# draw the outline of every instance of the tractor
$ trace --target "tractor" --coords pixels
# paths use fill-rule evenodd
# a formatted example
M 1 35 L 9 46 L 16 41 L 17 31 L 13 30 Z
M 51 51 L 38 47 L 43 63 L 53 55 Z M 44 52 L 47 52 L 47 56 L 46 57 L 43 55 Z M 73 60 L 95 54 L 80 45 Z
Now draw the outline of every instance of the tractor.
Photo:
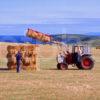
M 73 45 L 72 48 L 72 52 L 66 51 L 66 54 L 64 51 L 63 54 L 60 52 L 57 57 L 57 63 L 58 61 L 57 68 L 60 70 L 64 70 L 68 69 L 68 65 L 73 65 L 77 67 L 79 69 L 89 70 L 93 68 L 94 66 L 94 61 L 92 57 L 91 56 L 90 47 L 87 45 Z
M 50 42 L 57 45 L 58 48 L 60 52 L 59 53 L 57 57 L 57 63 L 58 61 L 57 68 L 63 70 L 64 70 L 68 69 L 68 65 L 72 65 L 76 66 L 80 69 L 86 69 L 84 70 L 92 69 L 94 66 L 94 60 L 92 59 L 89 46 L 87 44 L 83 45 L 74 45 L 73 44 L 72 49 L 71 53 L 70 51 L 65 43 L 54 40 L 50 35 L 39 32 L 32 29 L 28 29 L 27 34 L 25 34 L 29 37 L 34 38 L 32 39 L 36 39 L 38 40 L 47 43 L 45 42 Z M 60 50 L 61 49 L 63 50 Z

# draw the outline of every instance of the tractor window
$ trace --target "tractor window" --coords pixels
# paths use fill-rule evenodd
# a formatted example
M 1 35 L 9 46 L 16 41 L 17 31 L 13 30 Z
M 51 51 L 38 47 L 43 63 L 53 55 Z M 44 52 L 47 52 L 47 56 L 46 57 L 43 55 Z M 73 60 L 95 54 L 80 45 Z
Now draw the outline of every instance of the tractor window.
M 90 54 L 91 53 L 90 48 L 91 47 L 85 46 L 84 47 L 83 51 L 85 55 L 86 54 Z
M 81 46 L 77 46 L 75 49 L 75 53 L 83 54 L 82 53 L 83 49 L 82 51 L 83 48 Z

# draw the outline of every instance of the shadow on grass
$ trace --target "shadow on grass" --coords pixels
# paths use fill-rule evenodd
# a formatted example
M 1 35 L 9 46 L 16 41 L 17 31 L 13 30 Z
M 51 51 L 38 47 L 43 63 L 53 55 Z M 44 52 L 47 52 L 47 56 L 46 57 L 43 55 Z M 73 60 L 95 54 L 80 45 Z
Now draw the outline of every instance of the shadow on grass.
M 7 68 L 0 68 L 0 73 L 15 73 L 16 71 L 15 70 L 11 70 Z
M 4 71 L 9 70 L 8 68 L 0 68 L 0 71 Z
M 47 69 L 43 68 L 43 70 L 60 70 L 56 68 L 49 68 Z M 77 69 L 73 68 L 69 68 L 66 70 L 81 70 L 79 69 L 75 68 Z
M 8 72 L 10 70 L 7 68 L 0 68 L 0 72 Z

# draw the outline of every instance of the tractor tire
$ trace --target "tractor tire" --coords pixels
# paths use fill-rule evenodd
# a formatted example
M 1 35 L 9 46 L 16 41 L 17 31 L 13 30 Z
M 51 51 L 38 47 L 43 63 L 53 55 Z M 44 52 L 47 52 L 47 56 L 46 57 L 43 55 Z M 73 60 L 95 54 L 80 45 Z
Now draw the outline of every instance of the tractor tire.
M 80 62 L 79 61 L 76 65 L 78 69 L 82 70 L 83 69 Z
M 68 65 L 63 63 L 58 63 L 57 66 L 58 70 L 67 70 L 68 69 Z
M 57 69 L 60 70 L 60 63 L 57 64 Z
M 83 56 L 81 60 L 81 65 L 82 69 L 86 70 L 90 70 L 91 69 L 94 67 L 94 60 L 89 56 Z

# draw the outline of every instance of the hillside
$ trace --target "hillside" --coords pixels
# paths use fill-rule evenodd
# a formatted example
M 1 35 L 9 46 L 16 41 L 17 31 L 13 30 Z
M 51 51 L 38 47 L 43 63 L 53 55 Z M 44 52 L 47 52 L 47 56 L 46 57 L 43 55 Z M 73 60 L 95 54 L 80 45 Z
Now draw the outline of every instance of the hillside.
M 89 36 L 91 35 L 87 35 L 73 34 L 58 34 L 54 35 L 50 35 L 53 37 L 53 40 L 61 41 L 69 44 L 82 43 L 89 43 L 93 45 L 93 46 L 100 45 L 100 36 L 95 36 L 93 35 Z M 39 41 L 25 36 L 12 36 L 14 35 L 10 36 L 2 36 L 4 35 L 0 36 L 0 42 L 6 42 L 21 43 L 26 43 L 26 42 L 34 44 L 46 44 L 44 43 Z
M 88 43 L 94 46 L 100 45 L 100 36 L 88 35 L 72 34 L 61 34 L 63 35 L 60 34 L 58 35 L 53 35 L 54 40 L 63 41 L 66 43 L 72 44 L 77 43 Z
M 100 32 L 90 32 L 85 34 L 88 35 L 88 34 L 94 36 L 100 36 Z

